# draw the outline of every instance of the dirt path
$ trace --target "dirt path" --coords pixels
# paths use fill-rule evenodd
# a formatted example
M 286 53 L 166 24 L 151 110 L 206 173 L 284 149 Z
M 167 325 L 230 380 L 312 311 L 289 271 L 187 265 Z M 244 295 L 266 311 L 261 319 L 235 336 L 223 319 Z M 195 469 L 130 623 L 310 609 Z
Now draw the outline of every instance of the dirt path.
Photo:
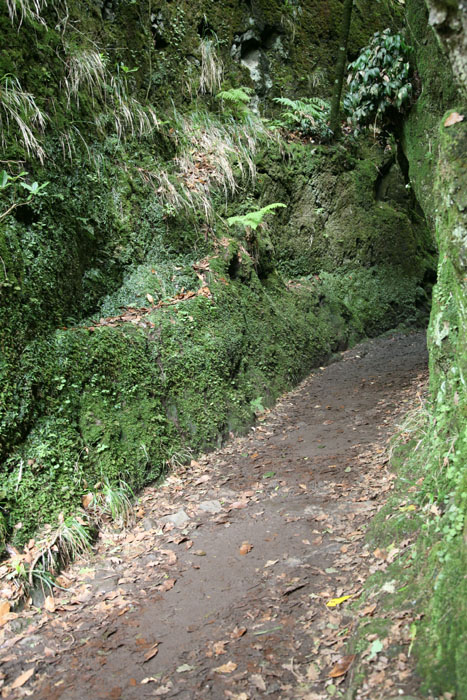
M 351 631 L 348 603 L 331 609 L 325 605 L 332 598 L 359 593 L 372 559 L 363 539 L 367 520 L 380 508 L 392 486 L 392 475 L 387 472 L 383 452 L 395 415 L 409 406 L 415 380 L 426 370 L 424 335 L 395 336 L 367 342 L 342 354 L 340 361 L 317 371 L 279 403 L 246 437 L 235 439 L 224 448 L 174 471 L 161 489 L 147 488 L 139 501 L 136 526 L 123 533 L 103 533 L 92 561 L 75 563 L 60 580 L 69 590 L 56 592 L 53 612 L 36 612 L 27 629 L 18 630 L 28 613 L 9 623 L 1 638 L 3 698 L 29 696 L 51 700 L 136 699 L 155 697 L 186 699 L 199 698 L 317 698 L 338 697 L 348 679 L 328 679 L 329 670 L 345 651 L 345 642 Z M 408 690 L 398 659 L 399 676 L 392 677 L 386 698 Z M 10 688 L 17 679 L 32 668 L 31 677 L 16 689 Z M 367 697 L 379 696 L 374 690 Z

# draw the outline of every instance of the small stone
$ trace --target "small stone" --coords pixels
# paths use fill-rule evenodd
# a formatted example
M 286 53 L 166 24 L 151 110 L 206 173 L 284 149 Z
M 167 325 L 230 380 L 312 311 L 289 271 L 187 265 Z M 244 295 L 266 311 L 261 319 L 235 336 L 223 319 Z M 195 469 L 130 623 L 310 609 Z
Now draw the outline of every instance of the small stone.
M 202 502 L 198 506 L 198 508 L 203 511 L 214 514 L 222 511 L 221 503 L 217 500 L 211 500 Z
M 189 521 L 189 517 L 183 509 L 182 509 L 177 512 L 173 514 L 167 515 L 160 518 L 159 522 L 163 524 L 167 523 L 171 523 L 177 527 L 182 527 Z
M 158 523 L 155 519 L 150 517 L 145 517 L 147 518 L 144 518 L 141 524 L 144 530 L 148 531 L 152 529 L 157 529 L 158 525 Z

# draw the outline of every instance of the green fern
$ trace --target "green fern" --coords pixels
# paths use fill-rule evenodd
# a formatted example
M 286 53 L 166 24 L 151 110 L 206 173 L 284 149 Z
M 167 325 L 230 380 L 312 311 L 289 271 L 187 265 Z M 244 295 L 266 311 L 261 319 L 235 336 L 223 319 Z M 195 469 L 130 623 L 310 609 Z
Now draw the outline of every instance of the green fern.
M 216 96 L 216 98 L 233 104 L 237 106 L 245 106 L 249 104 L 253 90 L 248 87 L 241 87 L 239 88 L 233 88 L 219 92 Z
M 256 230 L 261 225 L 266 214 L 278 208 L 284 208 L 288 205 L 278 202 L 267 205 L 259 210 L 248 213 L 242 216 L 234 216 L 227 219 L 227 224 L 230 226 L 237 224 L 249 229 Z
M 315 97 L 311 98 L 305 98 L 294 100 L 285 97 L 273 98 L 276 103 L 288 108 L 288 110 L 283 112 L 281 116 L 283 123 L 286 128 L 298 130 L 302 135 L 324 137 L 329 130 L 327 123 L 329 115 L 329 103 L 323 99 Z

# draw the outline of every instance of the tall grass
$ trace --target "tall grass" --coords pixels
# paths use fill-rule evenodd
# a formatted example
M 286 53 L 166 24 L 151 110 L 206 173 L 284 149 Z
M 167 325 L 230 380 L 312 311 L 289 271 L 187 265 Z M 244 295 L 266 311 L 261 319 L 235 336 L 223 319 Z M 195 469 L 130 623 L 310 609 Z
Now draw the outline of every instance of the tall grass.
M 103 54 L 95 50 L 83 49 L 78 49 L 70 52 L 66 60 L 67 69 L 64 81 L 65 88 L 69 104 L 73 97 L 79 105 L 79 91 L 86 90 L 94 100 L 97 97 L 102 97 L 106 78 L 106 62 Z
M 47 5 L 47 0 L 6 0 L 7 7 L 9 16 L 13 24 L 19 21 L 19 27 L 25 19 L 31 19 L 45 25 L 45 22 L 41 15 L 42 11 Z
M 212 95 L 219 91 L 222 83 L 224 69 L 223 64 L 216 51 L 216 42 L 211 38 L 203 38 L 200 45 L 201 61 L 200 81 L 199 92 L 205 95 Z
M 12 125 L 16 125 L 20 135 L 21 143 L 28 154 L 34 155 L 43 163 L 45 156 L 45 152 L 38 138 L 38 133 L 44 129 L 47 117 L 38 106 L 32 94 L 23 90 L 19 81 L 15 76 L 5 75 L 0 80 L 0 137 L 3 148 L 6 143 L 6 135 L 10 133 Z
M 176 142 L 179 151 L 172 163 L 172 167 L 142 174 L 143 178 L 152 182 L 161 198 L 170 211 L 192 213 L 201 212 L 205 220 L 210 224 L 215 218 L 215 208 L 213 197 L 214 193 L 221 193 L 227 202 L 236 193 L 240 185 L 254 183 L 256 176 L 255 156 L 259 143 L 275 136 L 266 129 L 260 118 L 251 112 L 241 122 L 232 117 L 221 118 L 207 111 L 197 110 L 189 115 L 182 115 L 175 108 L 171 125 L 172 137 Z

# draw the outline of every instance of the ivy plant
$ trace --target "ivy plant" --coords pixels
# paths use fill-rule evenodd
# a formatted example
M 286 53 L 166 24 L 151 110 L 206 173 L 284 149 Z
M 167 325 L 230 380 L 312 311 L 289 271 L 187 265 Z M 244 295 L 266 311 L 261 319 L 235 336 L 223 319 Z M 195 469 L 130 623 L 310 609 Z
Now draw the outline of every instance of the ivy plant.
M 390 122 L 407 104 L 412 94 L 412 88 L 408 56 L 411 50 L 400 34 L 392 34 L 388 28 L 382 32 L 375 33 L 369 45 L 363 49 L 358 58 L 349 65 L 348 91 L 344 99 L 344 109 L 348 116 L 348 120 L 357 129 L 379 122 Z

